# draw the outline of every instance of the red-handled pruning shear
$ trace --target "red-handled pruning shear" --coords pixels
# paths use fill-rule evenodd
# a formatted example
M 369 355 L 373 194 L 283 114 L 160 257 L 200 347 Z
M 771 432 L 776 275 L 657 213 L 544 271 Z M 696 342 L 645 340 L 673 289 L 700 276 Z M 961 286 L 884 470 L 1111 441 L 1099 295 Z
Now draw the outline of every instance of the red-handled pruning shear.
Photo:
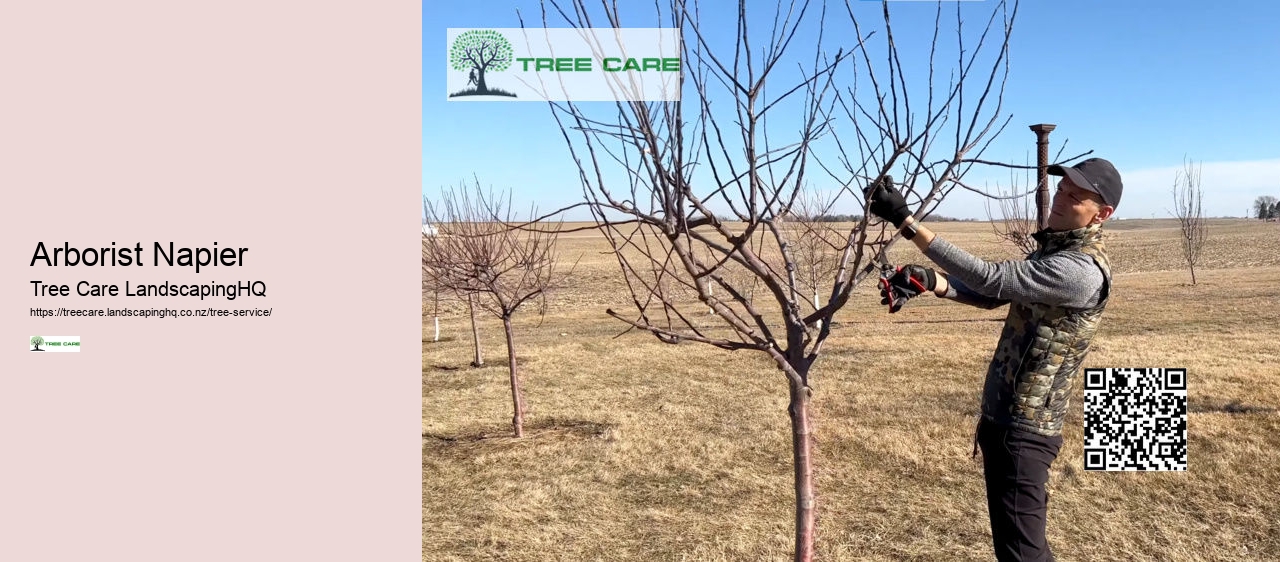
M 896 267 L 889 263 L 883 251 L 878 257 L 881 269 L 879 285 L 883 296 L 888 299 L 889 313 L 895 313 L 902 308 L 910 297 L 902 294 L 893 288 L 890 283 L 890 279 L 901 270 L 901 267 Z M 922 293 L 926 291 L 925 287 L 915 278 L 908 277 L 908 281 L 911 283 Z
M 888 256 L 884 255 L 885 251 L 881 250 L 879 254 L 878 259 L 881 264 L 881 290 L 888 299 L 888 311 L 893 312 L 897 312 L 906 302 L 905 298 L 893 298 L 893 289 L 892 285 L 888 284 L 888 280 L 897 272 L 897 268 L 888 262 Z

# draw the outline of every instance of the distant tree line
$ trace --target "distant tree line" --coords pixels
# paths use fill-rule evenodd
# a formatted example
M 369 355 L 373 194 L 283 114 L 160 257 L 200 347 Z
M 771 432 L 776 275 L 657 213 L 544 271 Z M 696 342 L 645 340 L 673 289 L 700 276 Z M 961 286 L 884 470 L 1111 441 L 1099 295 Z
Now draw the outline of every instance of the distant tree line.
M 833 223 L 856 223 L 862 220 L 862 215 L 831 214 L 832 215 L 824 214 L 815 218 L 812 222 Z M 972 222 L 977 219 L 960 219 L 936 214 L 932 214 L 923 219 L 924 222 Z
M 950 217 L 942 215 L 933 214 L 924 218 L 922 222 L 976 222 L 978 219 L 968 218 L 963 219 Z
M 1268 196 L 1260 196 L 1255 200 L 1253 208 L 1255 216 L 1259 219 L 1268 221 L 1273 220 L 1280 220 L 1280 202 L 1278 202 L 1276 197 Z
M 863 219 L 863 215 L 847 215 L 843 214 L 825 215 L 826 214 L 818 216 L 815 220 L 817 222 L 849 222 L 854 223 L 859 222 Z

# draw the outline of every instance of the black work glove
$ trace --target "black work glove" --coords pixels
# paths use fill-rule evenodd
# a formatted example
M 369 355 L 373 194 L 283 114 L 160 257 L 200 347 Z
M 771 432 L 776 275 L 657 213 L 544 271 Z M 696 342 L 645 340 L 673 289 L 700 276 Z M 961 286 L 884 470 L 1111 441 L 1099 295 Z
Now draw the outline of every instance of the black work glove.
M 908 300 L 926 292 L 936 290 L 936 274 L 933 269 L 913 264 L 897 268 L 894 274 L 882 279 L 880 292 L 882 297 L 881 304 L 890 305 L 890 313 L 897 312 Z
M 872 184 L 865 189 L 864 193 L 869 203 L 869 211 L 876 216 L 893 224 L 896 228 L 901 227 L 906 218 L 912 215 L 903 196 L 893 185 L 892 177 L 886 174 L 881 180 Z

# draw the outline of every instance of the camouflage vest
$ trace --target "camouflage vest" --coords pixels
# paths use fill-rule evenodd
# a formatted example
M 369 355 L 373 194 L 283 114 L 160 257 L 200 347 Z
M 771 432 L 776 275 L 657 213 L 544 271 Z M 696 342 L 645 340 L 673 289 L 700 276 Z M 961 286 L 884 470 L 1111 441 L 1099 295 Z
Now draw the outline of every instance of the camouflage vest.
M 1035 303 L 1012 302 L 997 348 L 990 364 L 984 388 L 982 410 L 985 418 L 1000 425 L 1021 429 L 1048 436 L 1060 435 L 1073 384 L 1087 354 L 1104 308 L 1108 301 L 1111 278 L 1109 263 L 1102 239 L 1101 224 L 1066 232 L 1040 231 L 1034 235 L 1041 247 L 1025 259 L 1035 260 L 1063 251 L 1081 252 L 1091 257 L 1103 273 L 1104 281 L 1100 300 L 1094 307 L 1087 309 L 1066 308 Z

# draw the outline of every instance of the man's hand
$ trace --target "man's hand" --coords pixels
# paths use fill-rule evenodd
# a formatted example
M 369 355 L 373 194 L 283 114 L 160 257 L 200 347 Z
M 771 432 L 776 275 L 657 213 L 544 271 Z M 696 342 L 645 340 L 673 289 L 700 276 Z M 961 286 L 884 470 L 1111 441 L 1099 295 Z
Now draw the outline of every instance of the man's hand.
M 903 196 L 893 185 L 892 177 L 886 174 L 881 180 L 872 184 L 865 189 L 864 193 L 869 203 L 869 211 L 878 217 L 890 222 L 897 228 L 901 227 L 903 222 L 912 215 Z
M 899 267 L 893 275 L 882 279 L 880 292 L 882 297 L 881 304 L 889 305 L 891 313 L 897 312 L 908 300 L 928 291 L 934 291 L 937 285 L 936 274 L 933 269 L 913 264 Z

